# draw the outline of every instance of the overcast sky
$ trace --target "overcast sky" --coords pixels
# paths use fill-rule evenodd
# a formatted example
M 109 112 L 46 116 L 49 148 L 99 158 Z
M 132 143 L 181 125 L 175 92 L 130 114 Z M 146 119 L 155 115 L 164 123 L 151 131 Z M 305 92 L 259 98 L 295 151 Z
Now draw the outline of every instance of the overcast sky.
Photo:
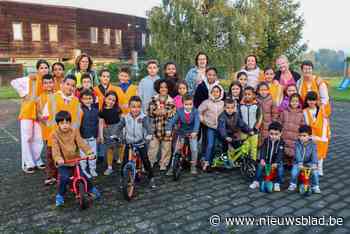
M 345 50 L 350 53 L 350 0 L 300 0 L 301 4 L 301 11 L 304 15 L 306 22 L 304 29 L 304 40 L 311 49 L 327 48 L 340 49 Z M 99 10 L 116 12 L 121 13 L 141 16 L 145 16 L 145 12 L 153 7 L 153 6 L 160 5 L 161 0 L 88 0 L 22 0 L 22 2 L 30 2 L 81 7 Z

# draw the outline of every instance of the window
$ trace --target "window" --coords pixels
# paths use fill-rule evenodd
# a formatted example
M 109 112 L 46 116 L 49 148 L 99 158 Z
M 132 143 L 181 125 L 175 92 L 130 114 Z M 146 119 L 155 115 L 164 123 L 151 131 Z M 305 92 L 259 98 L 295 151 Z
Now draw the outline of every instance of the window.
M 90 29 L 91 43 L 98 43 L 98 28 L 96 27 L 91 27 Z
M 40 24 L 31 24 L 32 34 L 32 41 L 41 41 L 41 35 Z
M 146 45 L 146 33 L 142 33 L 141 44 L 143 49 Z
M 13 32 L 13 40 L 16 41 L 23 41 L 22 23 L 14 23 L 12 24 Z
M 115 44 L 117 45 L 121 45 L 122 43 L 122 30 L 115 30 L 115 41 L 116 39 Z
M 104 40 L 104 44 L 105 44 L 109 45 L 110 43 L 110 29 L 104 28 L 106 29 L 103 29 Z
M 58 26 L 56 25 L 48 25 L 49 33 L 49 41 L 52 42 L 58 42 Z

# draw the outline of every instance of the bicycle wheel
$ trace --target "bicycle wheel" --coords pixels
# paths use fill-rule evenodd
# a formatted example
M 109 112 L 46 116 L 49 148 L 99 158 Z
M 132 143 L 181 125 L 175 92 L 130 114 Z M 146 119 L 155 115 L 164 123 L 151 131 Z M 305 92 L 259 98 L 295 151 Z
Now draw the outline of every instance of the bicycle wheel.
M 173 180 L 176 181 L 180 178 L 181 172 L 181 154 L 177 153 L 174 155 L 173 170 Z
M 135 186 L 135 176 L 136 170 L 134 165 L 130 163 L 128 163 L 124 166 L 123 170 L 122 187 L 124 198 L 128 201 L 130 201 L 132 198 L 134 194 Z
M 255 177 L 256 171 L 255 161 L 248 157 L 245 157 L 242 161 L 241 171 L 242 175 L 243 175 L 249 179 L 253 179 Z
M 83 210 L 89 207 L 89 197 L 87 191 L 85 189 L 85 183 L 81 180 L 77 182 L 78 193 L 79 205 L 80 209 Z

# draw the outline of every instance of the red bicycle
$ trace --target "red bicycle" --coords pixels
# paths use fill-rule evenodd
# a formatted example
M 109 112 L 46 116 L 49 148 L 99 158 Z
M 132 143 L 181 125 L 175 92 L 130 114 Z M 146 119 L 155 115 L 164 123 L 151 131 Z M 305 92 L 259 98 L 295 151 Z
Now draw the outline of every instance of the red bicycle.
M 79 162 L 83 160 L 93 160 L 93 158 L 87 157 L 82 157 L 81 159 L 80 155 L 78 158 L 70 160 L 65 160 L 64 164 L 61 166 L 66 166 L 70 164 L 74 164 L 74 169 L 73 176 L 70 177 L 70 183 L 69 188 L 70 186 L 70 191 L 75 194 L 75 197 L 79 203 L 79 206 L 82 210 L 87 208 L 91 206 L 92 202 L 92 198 L 89 192 L 88 191 L 88 183 L 85 177 L 82 176 L 79 167 Z
M 192 135 L 188 134 L 183 137 L 178 136 L 176 143 L 175 154 L 174 152 L 172 165 L 173 169 L 173 180 L 175 181 L 179 180 L 181 173 L 182 169 L 186 167 L 186 164 L 190 165 L 191 150 L 190 149 L 190 143 L 189 143 L 191 136 Z

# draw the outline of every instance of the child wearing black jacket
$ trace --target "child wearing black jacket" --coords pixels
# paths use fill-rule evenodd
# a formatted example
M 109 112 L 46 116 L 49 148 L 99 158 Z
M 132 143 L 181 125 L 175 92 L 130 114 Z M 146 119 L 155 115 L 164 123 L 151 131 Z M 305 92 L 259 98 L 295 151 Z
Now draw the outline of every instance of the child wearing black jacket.
M 236 149 L 239 145 L 240 138 L 240 132 L 247 134 L 253 134 L 253 131 L 241 118 L 237 108 L 238 104 L 237 101 L 231 98 L 226 98 L 224 106 L 224 112 L 221 113 L 218 119 L 219 119 L 218 129 L 221 140 L 225 142 L 224 147 L 224 151 L 227 151 L 230 146 Z
M 268 131 L 269 129 L 269 137 L 265 138 L 263 143 L 260 149 L 260 156 L 255 181 L 249 186 L 251 189 L 255 189 L 259 187 L 259 182 L 263 181 L 263 170 L 266 164 L 270 164 L 272 167 L 277 168 L 277 177 L 274 182 L 274 191 L 280 191 L 280 186 L 283 182 L 284 169 L 283 168 L 283 161 L 285 145 L 284 141 L 281 139 L 282 129 L 282 125 L 278 122 L 272 122 L 269 126 Z
M 80 128 L 80 132 L 81 136 L 91 148 L 95 156 L 97 152 L 97 141 L 99 122 L 99 111 L 97 106 L 93 104 L 93 94 L 91 90 L 85 89 L 80 94 L 81 108 L 83 112 L 83 116 L 81 122 Z M 96 159 L 92 160 L 88 160 L 88 163 L 86 160 L 80 161 L 80 165 L 82 170 L 88 178 L 99 176 L 96 172 Z M 80 154 L 83 158 L 85 155 L 82 150 Z M 88 173 L 87 166 L 90 168 Z

